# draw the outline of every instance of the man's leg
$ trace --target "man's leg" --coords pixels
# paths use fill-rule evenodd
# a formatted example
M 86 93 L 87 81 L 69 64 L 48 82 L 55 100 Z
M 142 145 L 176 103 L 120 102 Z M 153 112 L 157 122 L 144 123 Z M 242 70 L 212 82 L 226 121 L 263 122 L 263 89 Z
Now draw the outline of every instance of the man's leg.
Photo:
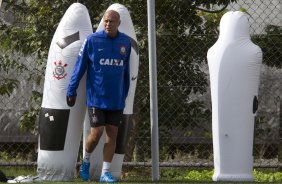
M 104 146 L 103 155 L 104 159 L 102 160 L 104 161 L 103 164 L 102 172 L 100 180 L 100 182 L 117 182 L 117 180 L 116 179 L 112 177 L 111 173 L 109 171 L 112 160 L 115 152 L 117 135 L 118 131 L 118 127 L 113 125 L 106 125 L 106 138 Z
M 115 152 L 116 144 L 117 135 L 118 131 L 118 127 L 113 125 L 106 125 L 106 139 L 105 141 L 103 153 L 104 157 L 104 161 L 107 162 L 111 162 L 113 158 Z
M 88 180 L 89 178 L 90 158 L 91 154 L 94 150 L 99 142 L 101 136 L 102 136 L 104 129 L 105 116 L 104 112 L 98 109 L 93 108 L 89 108 L 88 110 L 90 122 L 90 126 L 91 126 L 90 132 L 86 139 L 85 148 L 85 152 L 81 167 L 80 168 L 80 175 L 83 180 Z
M 113 177 L 109 171 L 112 160 L 115 152 L 117 135 L 118 133 L 118 128 L 122 122 L 122 120 L 123 110 L 116 110 L 112 111 L 106 111 L 105 117 L 105 121 L 106 137 L 103 152 L 103 163 L 102 174 L 99 181 L 102 182 L 109 182 L 107 183 L 113 182 L 117 182 L 118 180 L 114 178 Z
M 99 142 L 100 138 L 102 135 L 104 130 L 104 126 L 100 126 L 98 127 L 91 127 L 90 132 L 90 133 L 87 138 L 86 141 L 85 151 L 89 153 L 92 153 L 96 147 Z
M 101 135 L 103 134 L 104 126 L 101 126 L 97 127 L 91 127 L 90 132 L 86 140 L 85 150 L 85 154 L 83 159 L 82 164 L 80 168 L 80 175 L 82 179 L 87 181 L 89 178 L 90 159 L 91 154 L 94 150 L 99 142 Z

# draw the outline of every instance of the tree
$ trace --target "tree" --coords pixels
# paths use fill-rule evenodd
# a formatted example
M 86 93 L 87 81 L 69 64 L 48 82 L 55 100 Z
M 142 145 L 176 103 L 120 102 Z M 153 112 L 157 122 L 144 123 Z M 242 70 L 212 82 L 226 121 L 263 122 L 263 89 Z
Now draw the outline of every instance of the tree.
M 192 133 L 197 133 L 193 129 L 206 127 L 203 123 L 210 123 L 210 112 L 203 102 L 192 98 L 193 94 L 202 94 L 206 91 L 207 83 L 205 74 L 201 69 L 201 64 L 206 61 L 206 54 L 208 49 L 214 42 L 216 38 L 216 27 L 210 29 L 204 21 L 198 14 L 198 6 L 206 8 L 210 8 L 210 1 L 196 1 L 200 4 L 195 4 L 190 1 L 156 1 L 157 48 L 158 72 L 158 90 L 159 112 L 159 116 L 160 150 L 165 154 L 161 154 L 161 158 L 165 158 L 170 154 L 169 148 L 173 140 L 171 135 L 172 130 L 179 127 L 181 129 L 189 127 Z M 144 153 L 144 150 L 150 150 L 150 126 L 148 78 L 148 65 L 142 65 L 141 77 L 138 80 L 138 86 L 136 99 L 142 99 L 137 102 L 137 109 L 143 113 L 137 114 L 138 118 L 142 120 L 142 128 L 138 134 L 142 134 L 144 138 L 137 143 L 137 147 L 142 147 L 142 153 L 135 154 L 143 157 L 137 160 L 142 161 L 150 158 L 150 151 Z M 232 1 L 216 1 L 217 5 L 221 6 L 225 6 Z M 147 55 L 143 55 L 141 62 L 148 61 Z M 147 53 L 146 47 L 141 49 L 141 53 Z M 140 32 L 146 32 L 147 28 L 143 26 Z M 147 14 L 144 9 L 142 15 Z M 146 37 L 143 38 L 147 42 Z
M 206 54 L 207 50 L 212 44 L 216 37 L 214 34 L 211 38 L 207 34 L 208 30 L 208 26 L 199 15 L 199 9 L 211 9 L 215 5 L 220 7 L 224 7 L 235 0 L 215 0 L 217 1 L 203 0 L 191 1 L 185 0 L 156 0 L 157 51 L 158 67 L 159 112 L 165 113 L 159 117 L 160 126 L 161 146 L 162 150 L 167 151 L 167 142 L 171 141 L 169 133 L 178 124 L 182 127 L 198 127 L 201 122 L 208 121 L 210 113 L 201 101 L 191 98 L 194 94 L 203 94 L 206 90 L 207 83 L 205 74 L 201 69 L 201 64 L 206 62 Z M 29 73 L 27 78 L 32 83 L 42 86 L 49 45 L 51 42 L 52 36 L 61 18 L 66 10 L 73 2 L 64 0 L 45 1 L 27 0 L 11 1 L 7 0 L 3 0 L 3 5 L 6 11 L 12 12 L 13 16 L 13 21 L 10 25 L 1 20 L 0 27 L 0 52 L 5 54 L 0 59 L 0 69 L 8 73 L 15 70 Z M 135 116 L 136 127 L 132 137 L 137 136 L 148 137 L 148 139 L 143 139 L 139 146 L 148 146 L 150 141 L 150 121 L 148 80 L 147 29 L 147 16 L 146 1 L 142 0 L 132 1 L 101 1 L 84 0 L 83 2 L 88 8 L 95 31 L 103 13 L 109 5 L 115 2 L 119 2 L 123 4 L 130 10 L 134 25 L 136 30 L 140 48 L 140 65 L 136 96 L 136 104 L 135 109 L 139 112 Z M 36 131 L 36 120 L 40 109 L 42 93 L 42 87 L 41 90 L 34 91 L 31 95 L 30 107 L 23 115 L 21 121 L 22 128 Z M 11 80 L 4 76 L 3 81 L 8 80 L 10 83 L 0 83 L 8 92 L 19 85 L 16 78 Z M 150 153 L 150 147 L 146 147 L 143 155 L 145 160 Z

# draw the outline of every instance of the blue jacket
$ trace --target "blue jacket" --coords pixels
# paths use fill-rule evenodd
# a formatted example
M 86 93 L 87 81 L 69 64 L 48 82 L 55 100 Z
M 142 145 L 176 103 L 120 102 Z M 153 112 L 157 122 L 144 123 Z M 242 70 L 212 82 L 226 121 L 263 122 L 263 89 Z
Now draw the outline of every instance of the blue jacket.
M 127 96 L 130 82 L 129 63 L 131 48 L 130 38 L 126 34 L 119 32 L 118 33 L 117 37 L 113 38 L 109 37 L 106 32 L 100 31 L 90 35 L 84 42 L 79 53 L 67 91 L 67 96 L 77 96 L 76 90 L 78 89 L 79 82 L 87 69 L 87 82 L 86 86 L 87 90 L 87 107 L 93 107 L 109 110 L 123 110 L 125 106 L 125 100 Z

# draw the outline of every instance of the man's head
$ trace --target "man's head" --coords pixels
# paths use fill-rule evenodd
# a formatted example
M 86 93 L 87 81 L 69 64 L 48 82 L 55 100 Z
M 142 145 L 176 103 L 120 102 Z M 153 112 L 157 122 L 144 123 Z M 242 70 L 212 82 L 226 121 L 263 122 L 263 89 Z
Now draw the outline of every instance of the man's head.
M 117 35 L 119 24 L 120 26 L 120 17 L 119 13 L 113 10 L 110 10 L 106 11 L 106 12 L 103 17 L 104 27 L 105 32 L 111 37 L 115 37 Z

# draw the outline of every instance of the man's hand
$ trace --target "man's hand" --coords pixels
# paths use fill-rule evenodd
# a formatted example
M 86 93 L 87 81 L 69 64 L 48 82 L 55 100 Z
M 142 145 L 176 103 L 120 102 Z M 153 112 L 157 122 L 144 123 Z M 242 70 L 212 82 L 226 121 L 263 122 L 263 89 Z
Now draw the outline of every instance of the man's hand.
M 70 96 L 68 97 L 67 95 L 66 99 L 67 101 L 67 105 L 71 107 L 75 105 L 76 97 L 74 96 Z

